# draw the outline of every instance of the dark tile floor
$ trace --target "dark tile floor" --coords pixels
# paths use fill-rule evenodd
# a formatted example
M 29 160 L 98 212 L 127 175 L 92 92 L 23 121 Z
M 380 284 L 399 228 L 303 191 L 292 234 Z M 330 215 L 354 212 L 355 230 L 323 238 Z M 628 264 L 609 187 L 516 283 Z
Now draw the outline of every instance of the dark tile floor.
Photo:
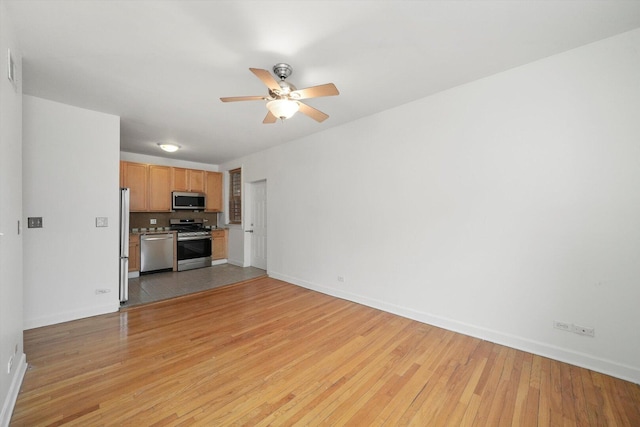
M 125 308 L 144 304 L 202 291 L 266 275 L 266 271 L 253 267 L 240 267 L 229 264 L 223 264 L 210 267 L 178 272 L 166 272 L 143 275 L 137 278 L 129 279 L 129 300 L 121 306 Z

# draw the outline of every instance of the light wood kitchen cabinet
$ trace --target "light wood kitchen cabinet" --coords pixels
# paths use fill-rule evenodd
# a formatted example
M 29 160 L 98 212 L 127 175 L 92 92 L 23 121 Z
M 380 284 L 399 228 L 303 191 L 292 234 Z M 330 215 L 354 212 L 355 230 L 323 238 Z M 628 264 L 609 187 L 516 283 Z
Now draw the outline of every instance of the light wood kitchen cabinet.
M 130 234 L 129 239 L 129 258 L 128 271 L 130 272 L 139 271 L 140 267 L 140 245 L 139 234 Z
M 173 167 L 172 170 L 172 191 L 188 191 L 189 186 L 188 169 L 181 168 L 177 168 Z
M 189 174 L 190 190 L 188 191 L 196 192 L 205 193 L 205 170 L 189 170 Z
M 171 191 L 181 191 L 206 193 L 206 212 L 222 212 L 222 173 L 199 170 L 121 161 L 120 166 L 120 186 L 130 188 L 130 212 L 170 212 L 172 208 L 171 197 Z
M 205 174 L 205 183 L 206 205 L 205 210 L 211 212 L 218 212 L 222 211 L 222 173 L 218 172 L 211 172 L 207 171 Z
M 148 207 L 147 203 L 148 199 L 148 165 L 144 164 L 128 162 L 120 162 L 122 182 L 121 186 L 130 189 L 130 211 L 133 212 L 147 211 Z
M 227 230 L 212 230 L 212 260 L 227 259 L 227 245 L 228 237 Z
M 149 182 L 148 199 L 148 209 L 153 212 L 170 211 L 172 207 L 171 200 L 172 168 L 167 166 L 149 165 L 148 170 Z
M 172 168 L 172 191 L 176 191 L 197 192 L 204 193 L 205 189 L 205 170 L 199 170 L 180 168 Z

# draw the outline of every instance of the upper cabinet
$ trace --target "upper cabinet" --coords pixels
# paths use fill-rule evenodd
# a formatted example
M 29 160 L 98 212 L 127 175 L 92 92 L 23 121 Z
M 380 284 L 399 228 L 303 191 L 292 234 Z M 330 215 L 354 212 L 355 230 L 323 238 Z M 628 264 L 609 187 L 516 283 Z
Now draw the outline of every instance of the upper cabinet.
M 205 175 L 206 211 L 217 212 L 222 211 L 222 173 L 218 172 L 213 172 L 207 171 Z
M 189 175 L 190 191 L 195 192 L 205 193 L 205 170 L 189 170 Z
M 180 168 L 172 168 L 173 179 L 172 190 L 175 191 L 197 192 L 204 193 L 205 191 L 205 171 L 199 170 Z
M 149 165 L 149 190 L 148 194 L 149 198 L 148 203 L 149 211 L 155 212 L 166 211 L 171 211 L 172 206 L 171 201 L 171 190 L 172 174 L 171 167 L 154 165 Z
M 171 191 L 180 191 L 206 193 L 206 212 L 222 212 L 222 173 L 191 169 L 177 168 L 167 166 L 153 165 L 120 161 L 120 186 L 130 188 L 130 212 L 171 212 Z
M 147 203 L 148 199 L 148 165 L 128 162 L 120 162 L 121 170 L 121 186 L 130 189 L 130 211 L 134 212 L 138 211 L 148 211 L 148 207 Z

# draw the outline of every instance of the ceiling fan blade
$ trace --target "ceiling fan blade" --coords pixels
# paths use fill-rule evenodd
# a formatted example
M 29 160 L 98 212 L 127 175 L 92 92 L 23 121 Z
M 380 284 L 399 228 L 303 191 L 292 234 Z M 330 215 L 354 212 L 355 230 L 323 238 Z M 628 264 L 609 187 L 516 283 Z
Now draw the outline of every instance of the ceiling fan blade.
M 333 83 L 329 83 L 327 84 L 321 85 L 298 90 L 292 92 L 290 96 L 294 99 L 303 99 L 339 95 L 339 91 Z
M 263 124 L 271 124 L 276 122 L 278 118 L 269 111 L 268 112 L 263 121 Z
M 250 71 L 254 73 L 267 87 L 273 91 L 280 91 L 281 87 L 269 71 L 262 69 L 250 68 Z
M 267 98 L 263 96 L 241 96 L 239 97 L 222 97 L 219 99 L 223 102 L 228 102 L 247 101 L 251 101 L 264 100 Z
M 318 122 L 322 122 L 328 118 L 329 116 L 321 111 L 307 105 L 301 102 L 300 101 L 300 106 L 299 111 L 304 114 L 310 117 Z

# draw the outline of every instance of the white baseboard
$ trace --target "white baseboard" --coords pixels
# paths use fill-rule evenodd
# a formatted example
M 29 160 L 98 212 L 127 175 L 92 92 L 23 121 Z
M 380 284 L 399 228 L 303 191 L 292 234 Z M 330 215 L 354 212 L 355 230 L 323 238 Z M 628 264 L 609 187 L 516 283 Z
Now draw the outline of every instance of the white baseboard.
M 24 329 L 26 330 L 51 325 L 84 318 L 91 317 L 98 315 L 111 313 L 119 311 L 120 307 L 119 300 L 114 305 L 113 303 L 90 307 L 81 309 L 82 310 L 69 311 L 41 317 L 33 319 L 28 319 L 24 321 Z
M 224 264 L 228 263 L 228 260 L 226 259 L 220 259 L 216 260 L 212 260 L 211 264 L 212 266 Z
M 393 304 L 333 288 L 317 285 L 291 276 L 269 271 L 270 277 L 288 282 L 305 288 L 361 304 L 414 320 L 495 343 L 574 365 L 595 371 L 635 383 L 640 385 L 640 369 L 613 361 L 596 357 L 569 349 L 556 346 L 552 344 L 541 342 L 470 324 Z
M 133 272 L 128 272 L 128 279 L 135 278 L 139 277 L 140 276 L 140 272 L 138 271 L 131 271 Z
M 245 267 L 243 260 L 238 260 L 228 259 L 227 262 L 232 265 L 234 265 L 240 267 Z
M 2 411 L 0 414 L 0 426 L 4 427 L 8 427 L 19 392 L 27 368 L 26 355 L 22 353 L 19 361 L 16 366 L 16 370 L 6 397 L 2 407 Z

